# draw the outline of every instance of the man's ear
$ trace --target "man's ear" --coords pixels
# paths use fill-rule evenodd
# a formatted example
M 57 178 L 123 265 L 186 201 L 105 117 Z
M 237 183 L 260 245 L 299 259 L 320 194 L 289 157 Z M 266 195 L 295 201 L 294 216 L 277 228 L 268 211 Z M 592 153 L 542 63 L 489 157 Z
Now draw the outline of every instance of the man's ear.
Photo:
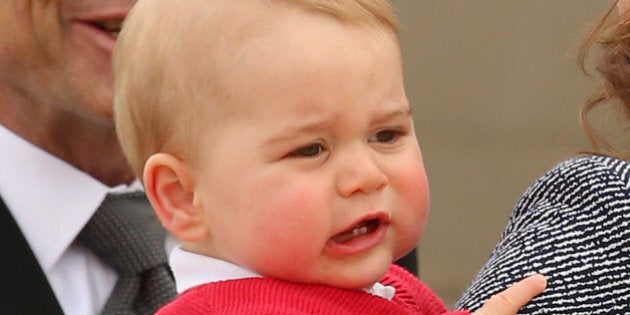
M 204 221 L 203 209 L 195 209 L 194 196 L 195 183 L 189 167 L 185 162 L 176 157 L 166 153 L 158 153 L 153 155 L 146 161 L 143 176 L 143 180 L 146 193 L 153 207 L 155 213 L 165 228 L 167 230 L 181 241 L 195 242 L 200 240 L 208 234 Z

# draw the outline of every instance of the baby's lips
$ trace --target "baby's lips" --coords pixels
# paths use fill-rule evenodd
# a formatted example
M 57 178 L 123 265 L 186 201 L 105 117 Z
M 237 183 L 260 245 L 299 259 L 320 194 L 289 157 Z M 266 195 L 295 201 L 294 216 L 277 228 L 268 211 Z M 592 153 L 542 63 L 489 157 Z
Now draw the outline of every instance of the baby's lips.
M 333 255 L 338 256 L 345 256 L 358 254 L 367 251 L 383 242 L 387 234 L 389 226 L 389 215 L 387 212 L 380 211 L 373 212 L 361 218 L 350 225 L 343 231 L 335 235 L 329 239 L 326 246 L 328 251 Z
M 376 218 L 360 222 L 359 224 L 350 229 L 338 234 L 331 239 L 336 242 L 341 244 L 346 243 L 355 238 L 364 235 L 371 233 L 377 230 L 382 223 L 380 219 Z

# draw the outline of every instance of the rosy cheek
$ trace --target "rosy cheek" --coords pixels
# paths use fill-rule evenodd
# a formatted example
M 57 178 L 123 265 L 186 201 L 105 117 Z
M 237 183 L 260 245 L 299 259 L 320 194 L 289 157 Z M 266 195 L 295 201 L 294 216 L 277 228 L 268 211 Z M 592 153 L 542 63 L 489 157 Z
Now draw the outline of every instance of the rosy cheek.
M 427 176 L 421 161 L 416 161 L 415 163 L 411 163 L 406 167 L 399 168 L 396 178 L 393 183 L 401 192 L 407 203 L 415 209 L 427 211 L 428 210 L 429 200 L 429 189 Z
M 399 192 L 399 205 L 398 213 L 395 214 L 399 219 L 397 224 L 400 226 L 400 233 L 398 242 L 401 244 L 408 244 L 412 246 L 417 242 L 423 232 L 427 218 L 429 209 L 429 189 L 427 177 L 421 162 L 417 162 L 409 164 L 409 167 L 402 168 L 398 168 L 398 176 L 391 183 Z
M 312 245 L 316 243 L 318 235 L 326 231 L 325 226 L 328 213 L 328 207 L 325 202 L 326 198 L 324 194 L 311 183 L 303 183 L 295 182 L 289 186 L 281 187 L 279 192 L 275 193 L 275 198 L 269 205 L 270 209 L 265 219 L 270 225 L 274 226 L 275 232 L 269 231 L 276 235 L 277 241 L 288 246 L 294 246 L 299 249 L 308 250 L 308 245 Z
M 264 252 L 258 251 L 256 258 L 259 262 L 260 270 L 267 275 L 282 278 L 301 278 L 316 262 L 323 248 L 326 238 L 324 234 L 326 230 L 326 209 L 321 201 L 323 196 L 318 195 L 316 190 L 307 188 L 296 183 L 291 188 L 285 187 L 274 193 L 274 198 L 264 206 L 269 209 L 264 216 L 259 217 L 261 222 L 265 222 L 255 240 L 260 246 L 265 248 Z

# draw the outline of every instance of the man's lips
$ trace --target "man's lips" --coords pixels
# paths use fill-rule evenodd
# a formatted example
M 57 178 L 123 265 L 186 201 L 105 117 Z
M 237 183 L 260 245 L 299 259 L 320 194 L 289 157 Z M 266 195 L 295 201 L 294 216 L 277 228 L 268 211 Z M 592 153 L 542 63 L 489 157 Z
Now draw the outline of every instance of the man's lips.
M 131 8 L 131 4 L 125 4 L 123 5 L 119 5 L 108 8 L 101 8 L 83 9 L 71 16 L 66 17 L 68 20 L 78 22 L 82 24 L 89 25 L 90 27 L 103 33 L 107 33 L 111 37 L 115 39 L 118 35 L 121 29 L 123 22 Z
M 112 19 L 110 20 L 104 20 L 86 21 L 84 22 L 88 23 L 104 32 L 109 33 L 113 38 L 117 38 L 118 35 L 121 29 L 123 21 L 123 19 Z
M 114 14 L 88 15 L 73 19 L 73 28 L 77 45 L 92 45 L 106 52 L 108 56 L 111 56 L 119 33 L 121 29 L 124 19 L 128 11 L 121 11 Z

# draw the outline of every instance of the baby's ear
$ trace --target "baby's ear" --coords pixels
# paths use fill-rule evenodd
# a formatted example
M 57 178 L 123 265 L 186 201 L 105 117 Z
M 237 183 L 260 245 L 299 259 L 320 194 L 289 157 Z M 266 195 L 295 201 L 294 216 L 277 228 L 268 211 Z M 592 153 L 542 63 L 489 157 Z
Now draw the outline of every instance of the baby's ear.
M 158 153 L 151 156 L 145 164 L 143 179 L 146 193 L 153 207 L 155 213 L 161 222 L 165 229 L 181 241 L 195 242 L 206 236 L 208 232 L 204 223 L 204 212 L 194 207 L 194 179 L 187 164 L 178 158 L 166 153 Z

